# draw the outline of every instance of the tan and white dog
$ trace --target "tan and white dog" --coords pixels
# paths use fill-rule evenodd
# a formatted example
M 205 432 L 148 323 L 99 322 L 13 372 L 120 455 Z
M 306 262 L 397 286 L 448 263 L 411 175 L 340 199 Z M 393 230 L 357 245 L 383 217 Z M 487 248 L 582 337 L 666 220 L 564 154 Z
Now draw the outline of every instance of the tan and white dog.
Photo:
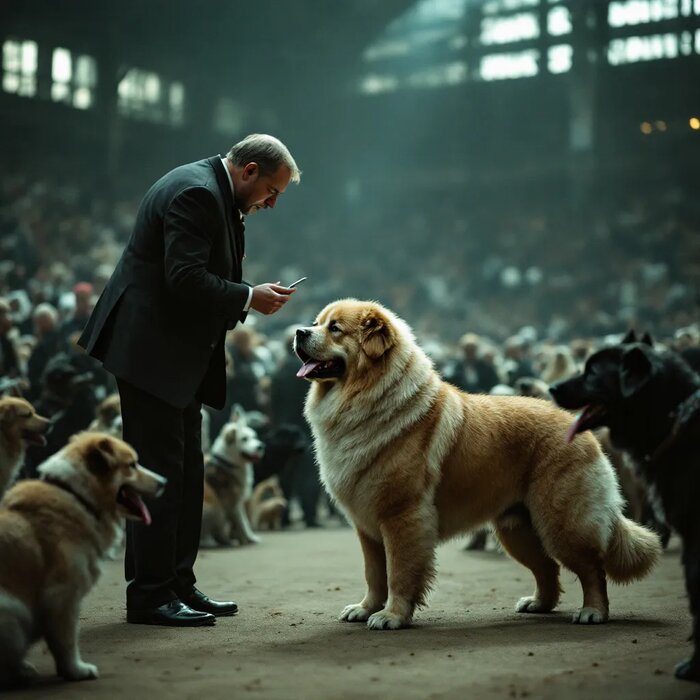
M 69 681 L 97 678 L 99 669 L 81 659 L 78 644 L 78 624 L 81 601 L 98 579 L 102 559 L 112 543 L 119 521 L 124 517 L 150 523 L 150 515 L 140 496 L 158 496 L 166 483 L 163 478 L 138 465 L 135 451 L 121 440 L 101 434 L 85 432 L 74 437 L 67 446 L 39 466 L 41 480 L 25 480 L 10 489 L 0 503 L 0 664 L 0 686 L 17 684 L 29 679 L 36 671 L 24 659 L 31 644 L 44 637 L 54 658 L 57 673 Z
M 36 414 L 35 410 L 29 402 L 21 398 L 8 397 L 0 399 L 0 497 L 12 483 L 23 463 L 27 443 L 42 445 L 46 444 L 45 434 L 50 426 L 50 421 Z
M 438 543 L 491 521 L 504 549 L 533 572 L 536 582 L 535 594 L 521 598 L 515 606 L 519 612 L 549 612 L 559 603 L 559 564 L 576 573 L 583 589 L 583 605 L 572 617 L 576 623 L 602 623 L 608 619 L 606 576 L 619 583 L 646 576 L 661 552 L 658 536 L 621 516 L 622 501 L 613 470 L 594 437 L 587 434 L 567 445 L 566 436 L 572 417 L 547 401 L 514 396 L 469 395 L 442 381 L 405 322 L 376 303 L 342 299 L 323 308 L 313 326 L 297 330 L 294 347 L 303 364 L 297 375 L 312 381 L 304 412 L 312 427 L 322 482 L 356 527 L 364 555 L 367 593 L 359 603 L 346 606 L 340 619 L 366 622 L 371 629 L 395 629 L 410 625 L 417 606 L 423 605 L 435 575 L 435 549 Z
M 205 460 L 205 477 L 202 528 L 200 540 L 202 546 L 230 545 L 235 541 L 242 545 L 258 543 L 260 538 L 253 532 L 247 513 L 246 503 L 252 494 L 254 481 L 253 464 L 261 459 L 264 453 L 264 445 L 259 439 L 256 431 L 248 425 L 245 412 L 238 405 L 233 411 L 230 421 L 224 425 Z

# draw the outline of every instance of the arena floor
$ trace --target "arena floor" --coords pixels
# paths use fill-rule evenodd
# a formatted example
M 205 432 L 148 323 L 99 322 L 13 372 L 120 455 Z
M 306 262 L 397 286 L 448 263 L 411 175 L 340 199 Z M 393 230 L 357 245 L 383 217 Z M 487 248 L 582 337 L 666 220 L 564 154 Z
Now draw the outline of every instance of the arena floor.
M 197 566 L 202 590 L 213 596 L 234 596 L 242 608 L 239 617 L 219 620 L 215 628 L 175 629 L 125 625 L 120 562 L 109 562 L 101 580 L 82 608 L 82 651 L 84 659 L 100 666 L 100 680 L 71 684 L 55 679 L 51 659 L 42 643 L 30 655 L 43 677 L 33 688 L 11 694 L 17 698 L 106 698 L 153 699 L 160 697 L 209 700 L 237 698 L 332 699 L 361 698 L 571 698 L 667 700 L 697 697 L 698 687 L 674 680 L 671 669 L 690 649 L 686 640 L 690 627 L 676 542 L 649 579 L 629 587 L 611 587 L 611 622 L 595 628 L 570 625 L 570 612 L 580 603 L 580 589 L 572 574 L 565 574 L 563 584 L 566 591 L 558 613 L 546 616 L 516 615 L 513 603 L 533 588 L 527 571 L 497 552 L 466 553 L 456 541 L 440 548 L 438 584 L 429 609 L 419 613 L 413 628 L 396 632 L 368 631 L 363 624 L 339 623 L 336 616 L 345 604 L 359 601 L 364 591 L 361 556 L 353 531 L 337 527 L 319 530 L 267 534 L 260 546 L 203 552 Z

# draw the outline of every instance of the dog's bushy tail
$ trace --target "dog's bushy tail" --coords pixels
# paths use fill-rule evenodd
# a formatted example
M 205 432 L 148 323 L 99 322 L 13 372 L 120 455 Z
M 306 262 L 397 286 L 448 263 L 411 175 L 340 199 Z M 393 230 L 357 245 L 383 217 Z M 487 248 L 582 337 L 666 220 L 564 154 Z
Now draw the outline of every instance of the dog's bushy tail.
M 30 644 L 31 617 L 29 611 L 24 604 L 13 596 L 4 593 L 0 589 L 0 687 L 14 684 L 17 679 L 21 664 Z
M 610 579 L 617 583 L 628 583 L 642 578 L 648 574 L 659 558 L 662 552 L 662 547 L 658 535 L 650 530 L 620 515 L 614 524 L 611 538 L 603 560 L 605 570 Z

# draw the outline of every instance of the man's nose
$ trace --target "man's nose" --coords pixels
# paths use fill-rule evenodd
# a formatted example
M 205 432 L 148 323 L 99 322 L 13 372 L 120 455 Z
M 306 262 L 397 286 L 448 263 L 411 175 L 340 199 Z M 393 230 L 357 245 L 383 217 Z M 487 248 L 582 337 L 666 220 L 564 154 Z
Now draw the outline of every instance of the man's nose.
M 277 200 L 277 195 L 273 195 L 271 196 L 265 200 L 266 208 L 274 208 Z

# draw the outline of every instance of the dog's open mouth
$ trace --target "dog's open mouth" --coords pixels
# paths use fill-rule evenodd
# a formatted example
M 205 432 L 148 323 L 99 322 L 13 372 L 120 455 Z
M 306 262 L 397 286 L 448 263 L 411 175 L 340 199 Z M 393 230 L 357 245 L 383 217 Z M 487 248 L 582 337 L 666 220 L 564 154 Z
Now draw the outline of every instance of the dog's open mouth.
M 243 451 L 242 455 L 245 459 L 253 463 L 257 463 L 261 461 L 263 455 L 259 453 L 244 453 Z
M 578 433 L 597 428 L 603 425 L 606 412 L 605 406 L 601 404 L 589 404 L 583 408 L 574 421 L 567 432 L 566 437 L 567 443 L 570 443 Z
M 117 496 L 117 503 L 121 505 L 127 512 L 127 517 L 140 520 L 146 525 L 150 525 L 152 521 L 151 515 L 147 507 L 135 489 L 127 485 L 122 485 Z
M 37 445 L 42 447 L 47 445 L 47 441 L 45 437 L 42 433 L 24 429 L 21 434 L 22 438 L 25 442 L 30 444 Z
M 313 358 L 300 348 L 296 348 L 296 352 L 303 363 L 296 376 L 301 378 L 310 379 L 335 378 L 340 377 L 344 374 L 345 368 L 345 364 L 343 360 L 339 358 L 333 358 L 329 360 L 318 360 Z

